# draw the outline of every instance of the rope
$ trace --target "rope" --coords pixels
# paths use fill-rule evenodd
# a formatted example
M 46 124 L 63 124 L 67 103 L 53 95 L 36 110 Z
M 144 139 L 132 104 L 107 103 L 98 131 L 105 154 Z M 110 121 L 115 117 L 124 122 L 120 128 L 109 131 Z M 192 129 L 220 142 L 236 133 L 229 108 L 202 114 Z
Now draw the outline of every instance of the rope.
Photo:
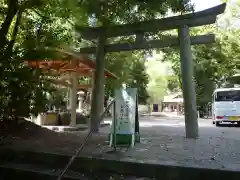
M 64 175 L 72 164 L 76 158 L 80 153 L 83 149 L 86 144 L 92 135 L 95 130 L 97 129 L 100 124 L 106 113 L 115 102 L 115 100 L 113 100 L 108 106 L 105 110 L 100 117 L 99 121 L 98 122 L 94 128 L 90 131 L 84 139 L 83 143 L 82 144 L 76 151 L 75 155 L 72 156 L 62 172 L 57 179 L 57 180 L 61 180 L 62 179 Z

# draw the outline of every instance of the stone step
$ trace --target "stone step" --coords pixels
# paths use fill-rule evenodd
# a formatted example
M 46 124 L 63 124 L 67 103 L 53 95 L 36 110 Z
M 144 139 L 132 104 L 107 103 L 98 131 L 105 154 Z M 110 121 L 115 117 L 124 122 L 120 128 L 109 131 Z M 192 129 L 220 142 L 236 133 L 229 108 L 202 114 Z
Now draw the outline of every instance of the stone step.
M 0 164 L 0 179 L 3 180 L 9 180 L 16 179 L 16 176 L 19 180 L 20 179 L 32 180 L 30 179 L 38 180 L 56 180 L 59 176 L 62 170 L 63 169 L 47 169 L 44 167 L 42 167 L 30 164 L 23 164 L 8 163 L 4 164 Z M 113 180 L 117 179 L 126 180 L 153 180 L 153 178 L 147 178 L 132 176 L 126 176 L 119 174 L 108 173 L 102 172 L 101 173 L 97 172 L 92 172 L 87 174 L 85 173 L 80 173 L 68 170 L 63 177 L 62 180 L 94 180 L 92 179 L 104 180 L 113 179 Z
M 83 154 L 77 158 L 71 166 L 70 169 L 73 172 L 92 174 L 95 176 L 99 176 L 109 177 L 113 175 L 128 177 L 133 177 L 137 179 L 141 177 L 145 177 L 158 179 L 191 180 L 210 180 L 214 179 L 221 180 L 239 180 L 240 175 L 240 171 L 220 170 L 216 169 L 212 169 L 193 167 L 180 166 L 166 165 L 162 165 L 161 162 L 156 162 L 148 163 L 141 160 L 134 160 L 125 158 L 121 158 L 121 152 L 114 152 L 119 155 L 114 157 L 110 155 L 108 156 L 98 156 Z M 10 161 L 10 164 L 30 164 L 35 167 L 39 166 L 44 167 L 49 170 L 54 170 L 59 171 L 59 169 L 63 169 L 71 157 L 70 155 L 58 154 L 45 153 L 41 152 L 11 151 L 6 149 L 5 151 L 1 151 L 0 156 L 1 162 L 0 171 L 4 172 L 6 170 L 10 171 L 14 169 L 13 167 L 5 167 Z M 80 178 L 73 176 L 69 178 Z
M 46 180 L 53 180 L 57 179 L 61 172 L 61 170 L 59 169 L 48 169 L 42 166 L 30 164 L 23 164 L 9 163 L 5 163 L 0 165 L 0 179 L 7 180 L 17 179 L 23 179 Z M 64 180 L 89 180 L 89 178 L 85 177 L 84 178 L 84 174 L 68 171 L 65 175 L 63 179 Z

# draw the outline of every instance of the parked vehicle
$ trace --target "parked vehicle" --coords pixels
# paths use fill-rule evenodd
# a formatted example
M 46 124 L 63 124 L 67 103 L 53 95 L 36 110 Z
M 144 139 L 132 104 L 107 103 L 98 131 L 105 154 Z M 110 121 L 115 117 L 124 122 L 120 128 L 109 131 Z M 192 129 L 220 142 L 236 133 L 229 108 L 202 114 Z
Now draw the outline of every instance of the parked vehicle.
M 220 88 L 215 90 L 212 96 L 212 116 L 213 124 L 216 124 L 216 126 L 223 122 L 229 122 L 233 123 L 238 122 L 236 123 L 240 124 L 240 88 Z

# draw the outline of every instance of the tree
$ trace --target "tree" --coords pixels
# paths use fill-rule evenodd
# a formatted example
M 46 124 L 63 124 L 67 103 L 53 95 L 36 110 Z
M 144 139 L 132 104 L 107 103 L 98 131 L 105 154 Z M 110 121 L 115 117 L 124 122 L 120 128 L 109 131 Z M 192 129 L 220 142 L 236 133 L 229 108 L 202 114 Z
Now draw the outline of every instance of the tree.
M 148 85 L 148 91 L 150 98 L 149 97 L 149 102 L 150 104 L 157 103 L 157 104 L 161 103 L 161 102 L 166 94 L 167 94 L 167 79 L 163 76 L 158 76 L 157 78 L 153 79 L 152 78 Z
M 229 29 L 239 27 L 239 18 L 240 14 L 239 13 L 240 5 L 240 1 L 238 0 L 220 0 L 223 2 L 227 3 L 227 7 L 225 13 L 219 17 L 218 23 L 222 28 Z
M 211 97 L 213 90 L 217 87 L 223 87 L 226 83 L 227 78 L 233 75 L 237 70 L 237 64 L 239 57 L 239 50 L 240 52 L 239 43 L 239 38 L 234 38 L 239 36 L 240 31 L 236 29 L 232 29 L 226 30 L 222 29 L 218 29 L 213 26 L 208 26 L 203 28 L 196 28 L 192 29 L 191 33 L 192 35 L 196 34 L 214 32 L 216 35 L 216 42 L 212 44 L 206 45 L 202 45 L 192 46 L 194 65 L 195 77 L 195 81 L 197 97 L 197 104 L 200 106 L 205 106 L 209 102 L 211 102 Z M 169 53 L 166 57 L 168 61 L 172 62 L 172 67 L 175 73 L 180 77 L 180 69 L 179 54 L 177 49 Z
M 168 80 L 167 87 L 170 92 L 176 92 L 180 90 L 178 89 L 181 89 L 179 85 L 180 85 L 179 80 L 179 78 L 177 76 L 173 75 L 169 76 L 167 76 L 167 82 Z
M 149 98 L 149 102 L 150 104 L 155 103 L 160 103 L 163 99 L 164 97 L 167 93 L 167 87 L 168 85 L 167 76 L 170 75 L 169 66 L 167 63 L 162 62 L 164 57 L 164 55 L 162 52 L 160 55 L 154 54 L 153 59 L 149 59 L 146 63 L 147 68 L 147 72 L 149 76 L 149 81 L 147 89 L 148 92 L 150 97 Z
M 132 1 L 124 0 L 123 1 L 117 0 L 104 1 L 98 0 L 84 0 L 79 2 L 79 6 L 83 8 L 87 14 L 87 16 L 92 18 L 95 26 L 100 24 L 98 23 L 104 24 L 102 23 L 111 24 L 116 24 L 129 23 L 143 20 L 148 19 L 152 19 L 160 15 L 165 15 L 170 9 L 174 12 L 178 12 L 191 11 L 193 6 L 190 0 L 184 0 L 186 1 L 178 0 L 154 0 L 150 1 L 144 0 L 130 0 Z
M 138 103 L 142 104 L 146 104 L 147 100 L 149 96 L 147 90 L 147 85 L 149 81 L 148 76 L 146 72 L 146 68 L 144 63 L 144 59 L 142 58 L 140 59 L 136 59 L 135 62 L 133 62 L 130 73 L 131 78 L 127 81 L 128 86 L 133 88 L 137 88 L 138 90 Z
M 189 0 L 185 1 L 179 0 L 159 1 L 155 0 L 151 1 L 145 1 L 134 0 L 130 1 L 126 0 L 122 1 L 104 1 L 88 0 L 86 1 L 81 1 L 81 6 L 88 11 L 86 11 L 89 17 L 91 17 L 91 22 L 90 26 L 101 26 L 105 28 L 113 24 L 120 24 L 127 23 L 136 22 L 147 19 L 151 19 L 160 15 L 164 15 L 171 9 L 174 11 L 180 11 L 184 12 L 190 9 L 190 5 Z M 104 30 L 99 37 L 98 45 L 98 49 L 97 53 L 96 62 L 97 67 L 95 73 L 95 85 L 92 104 L 92 112 L 91 129 L 93 128 L 94 123 L 98 121 L 99 117 L 103 110 L 102 106 L 100 104 L 102 101 L 104 94 L 103 89 L 104 91 L 103 83 L 104 79 L 103 72 L 103 68 L 105 67 L 104 54 L 104 45 L 107 41 L 107 35 Z
M 148 83 L 148 77 L 145 71 L 144 58 L 142 53 L 137 53 L 127 52 L 129 53 L 123 52 L 125 53 L 117 53 L 107 54 L 106 58 L 107 62 L 106 64 L 106 68 L 112 72 L 117 75 L 118 79 L 114 79 L 108 78 L 106 81 L 106 94 L 109 96 L 113 96 L 114 90 L 121 87 L 123 83 L 127 84 L 128 87 L 138 88 L 139 103 L 146 103 L 146 101 L 148 97 L 148 95 L 146 91 L 146 87 Z
M 2 22 L 0 30 L 0 52 L 1 50 L 0 59 L 0 74 L 1 72 L 0 81 L 1 88 L 0 95 L 1 102 L 0 120 L 3 116 L 7 119 L 16 119 L 19 117 L 25 117 L 31 114 L 36 114 L 43 111 L 47 102 L 47 92 L 51 92 L 51 84 L 44 79 L 44 74 L 39 70 L 33 69 L 28 67 L 23 64 L 23 61 L 29 59 L 33 60 L 38 59 L 54 58 L 59 57 L 56 53 L 37 50 L 38 46 L 57 46 L 69 43 L 72 41 L 72 35 L 71 31 L 66 24 L 66 20 L 62 20 L 64 13 L 59 13 L 59 12 L 65 8 L 58 7 L 58 13 L 60 14 L 54 13 L 59 16 L 57 17 L 50 13 L 45 11 L 56 8 L 55 5 L 48 9 L 49 5 L 44 1 L 38 1 L 26 0 L 24 1 L 10 0 L 5 3 L 1 1 L 1 12 L 6 13 L 5 19 L 2 15 Z M 45 12 L 48 16 L 42 16 Z M 41 26 L 37 28 L 36 25 Z
M 157 16 L 165 14 L 170 8 L 174 11 L 187 11 L 191 9 L 191 4 L 187 1 L 176 0 L 172 1 L 160 1 L 155 0 L 150 2 L 133 0 L 134 1 L 107 1 L 85 0 L 81 1 L 55 0 L 51 1 L 39 0 L 9 0 L 0 2 L 1 23 L 0 34 L 0 58 L 1 88 L 0 97 L 3 103 L 1 105 L 1 116 L 10 117 L 27 116 L 34 111 L 36 112 L 41 111 L 36 107 L 42 107 L 45 103 L 46 95 L 45 91 L 50 84 L 44 80 L 44 75 L 41 71 L 30 68 L 23 65 L 23 61 L 27 59 L 47 59 L 59 57 L 59 54 L 39 50 L 39 47 L 51 46 L 55 47 L 64 46 L 78 47 L 79 44 L 74 37 L 73 28 L 74 24 L 83 25 L 88 25 L 90 19 L 96 19 L 95 24 L 101 23 L 105 25 L 139 21 L 145 19 L 150 19 Z M 138 72 L 128 72 L 131 77 L 137 78 Z M 130 86 L 135 86 L 134 81 L 129 80 Z M 134 66 L 142 67 L 140 61 Z M 146 82 L 146 78 L 142 78 L 142 82 Z M 142 89 L 141 94 L 146 93 Z M 23 107 L 27 108 L 23 112 Z

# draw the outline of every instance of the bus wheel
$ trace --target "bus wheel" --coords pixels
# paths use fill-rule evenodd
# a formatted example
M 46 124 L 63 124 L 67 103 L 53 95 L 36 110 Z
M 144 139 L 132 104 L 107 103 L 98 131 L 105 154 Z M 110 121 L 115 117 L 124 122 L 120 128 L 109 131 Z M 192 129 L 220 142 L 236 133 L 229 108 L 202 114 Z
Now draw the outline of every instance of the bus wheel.
M 218 120 L 216 123 L 216 126 L 220 126 L 220 122 Z
M 239 122 L 238 120 L 237 125 L 240 125 L 240 121 Z

